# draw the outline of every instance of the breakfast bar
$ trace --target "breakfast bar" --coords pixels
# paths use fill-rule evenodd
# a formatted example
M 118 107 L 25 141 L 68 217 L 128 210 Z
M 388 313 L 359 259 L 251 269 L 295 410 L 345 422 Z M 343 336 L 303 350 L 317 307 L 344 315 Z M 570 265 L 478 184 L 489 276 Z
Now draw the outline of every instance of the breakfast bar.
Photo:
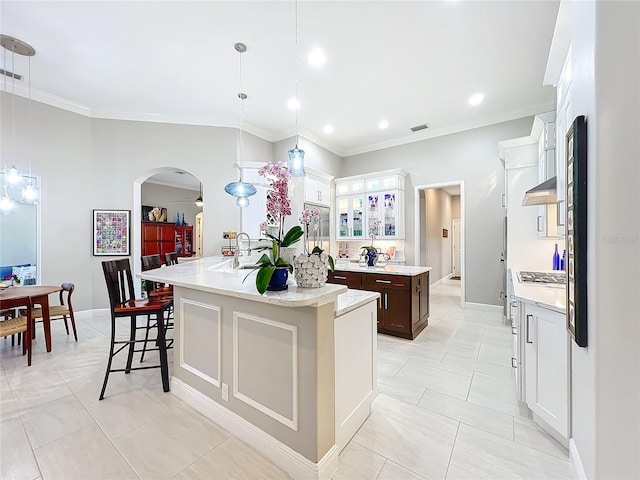
M 347 290 L 345 286 L 328 284 L 319 288 L 298 288 L 290 277 L 288 290 L 260 294 L 256 291 L 254 274 L 249 270 L 232 268 L 232 263 L 220 257 L 210 257 L 143 272 L 141 278 L 173 285 L 175 310 L 174 357 L 171 381 L 171 392 L 253 447 L 295 478 L 328 478 L 336 467 L 339 453 L 369 415 L 370 405 L 376 394 L 376 303 L 379 293 Z

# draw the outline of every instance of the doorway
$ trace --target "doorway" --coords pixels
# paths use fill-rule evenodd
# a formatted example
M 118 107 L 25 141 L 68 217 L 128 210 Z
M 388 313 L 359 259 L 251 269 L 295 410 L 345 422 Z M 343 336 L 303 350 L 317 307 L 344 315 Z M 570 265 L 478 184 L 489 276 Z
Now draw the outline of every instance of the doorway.
M 464 219 L 465 215 L 464 200 L 464 180 L 434 184 L 418 185 L 414 187 L 414 210 L 415 216 L 414 257 L 417 265 L 431 267 L 430 282 L 433 285 L 449 281 L 452 277 L 456 276 L 460 278 L 460 305 L 464 309 L 465 301 L 465 262 Z
M 452 279 L 457 280 L 461 280 L 461 257 L 462 259 L 461 250 L 461 221 L 458 217 L 458 219 L 453 219 L 452 224 L 452 231 L 453 235 L 452 244 L 452 249 L 451 253 L 452 257 Z
M 195 220 L 195 230 L 194 234 L 195 238 L 195 255 L 199 257 L 203 257 L 203 241 L 202 237 L 203 227 L 203 212 L 201 212 L 196 215 Z

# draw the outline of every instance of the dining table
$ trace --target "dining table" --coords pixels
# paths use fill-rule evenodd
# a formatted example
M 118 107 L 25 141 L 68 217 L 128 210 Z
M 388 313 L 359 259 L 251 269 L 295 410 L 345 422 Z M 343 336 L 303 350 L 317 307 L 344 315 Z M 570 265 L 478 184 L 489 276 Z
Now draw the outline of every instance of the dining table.
M 13 308 L 23 305 L 26 299 L 32 305 L 40 305 L 42 309 L 42 315 L 45 337 L 46 351 L 51 352 L 51 336 L 50 317 L 48 296 L 63 289 L 59 286 L 32 285 L 28 286 L 13 286 L 0 291 L 0 309 Z

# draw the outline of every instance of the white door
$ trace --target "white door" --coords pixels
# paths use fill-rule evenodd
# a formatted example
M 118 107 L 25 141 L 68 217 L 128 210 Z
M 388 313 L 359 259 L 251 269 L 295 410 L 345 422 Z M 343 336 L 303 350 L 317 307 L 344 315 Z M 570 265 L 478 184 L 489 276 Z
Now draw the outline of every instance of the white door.
M 454 219 L 452 228 L 453 232 L 452 253 L 452 276 L 457 277 L 461 276 L 461 219 Z
M 203 241 L 202 237 L 203 227 L 203 212 L 199 212 L 195 218 L 195 256 L 203 256 Z

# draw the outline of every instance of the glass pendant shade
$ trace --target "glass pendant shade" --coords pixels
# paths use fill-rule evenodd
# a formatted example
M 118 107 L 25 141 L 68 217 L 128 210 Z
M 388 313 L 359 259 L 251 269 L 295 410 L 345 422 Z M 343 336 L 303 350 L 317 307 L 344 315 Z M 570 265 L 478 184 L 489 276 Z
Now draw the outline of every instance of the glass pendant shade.
M 304 157 L 305 153 L 304 150 L 299 149 L 297 146 L 293 149 L 288 151 L 289 159 L 288 166 L 291 177 L 301 177 L 305 176 L 304 163 Z
M 38 198 L 38 191 L 37 187 L 33 184 L 32 180 L 29 180 L 28 184 L 22 188 L 22 201 L 26 203 L 35 203 Z
M 12 186 L 17 186 L 22 183 L 23 179 L 21 172 L 14 165 L 10 168 L 6 168 L 4 171 L 5 178 L 7 183 Z
M 225 191 L 232 196 L 237 197 L 236 204 L 240 207 L 249 206 L 249 199 L 248 197 L 253 195 L 257 192 L 256 187 L 248 183 L 239 181 L 241 182 L 234 182 L 230 183 L 225 186 Z
M 15 208 L 15 203 L 8 195 L 5 186 L 5 190 L 4 194 L 0 200 L 0 213 L 6 214 L 12 212 Z

